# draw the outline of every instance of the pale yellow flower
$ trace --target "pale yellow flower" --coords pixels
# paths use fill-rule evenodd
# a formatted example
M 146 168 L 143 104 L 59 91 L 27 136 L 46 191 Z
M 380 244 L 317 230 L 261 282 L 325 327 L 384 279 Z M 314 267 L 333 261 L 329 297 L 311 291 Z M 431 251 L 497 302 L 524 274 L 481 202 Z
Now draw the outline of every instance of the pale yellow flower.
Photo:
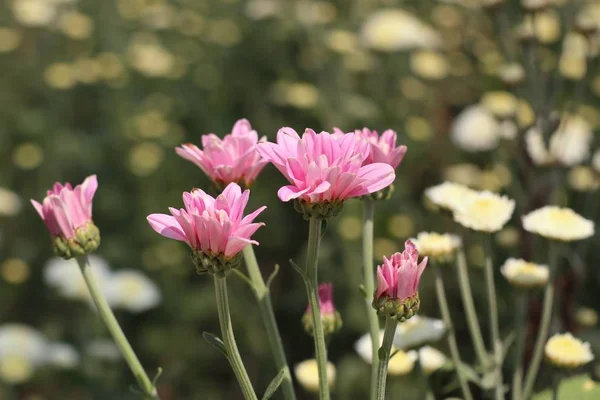
M 598 322 L 598 315 L 597 311 L 591 308 L 583 307 L 576 310 L 575 317 L 577 323 L 584 327 L 590 328 L 596 326 Z
M 477 192 L 462 185 L 450 182 L 445 182 L 443 183 L 429 188 L 425 191 L 425 195 L 428 200 L 435 205 L 443 209 L 447 209 L 451 211 L 455 210 L 464 202 L 475 196 Z
M 461 247 L 462 243 L 460 237 L 456 235 L 447 233 L 443 234 L 432 232 L 420 232 L 416 238 L 410 240 L 415 244 L 421 256 L 427 256 L 435 260 L 449 260 L 453 258 L 457 250 Z
M 446 77 L 449 71 L 449 67 L 447 59 L 439 53 L 434 51 L 423 50 L 411 54 L 410 59 L 410 66 L 412 71 L 418 76 L 427 80 L 440 80 Z
M 534 21 L 535 32 L 537 37 L 540 42 L 547 44 L 556 42 L 560 38 L 561 32 L 561 24 L 559 15 L 554 10 L 550 10 L 541 12 L 536 15 Z
M 541 265 L 525 261 L 521 259 L 509 258 L 501 268 L 501 273 L 509 282 L 513 286 L 525 289 L 537 288 L 544 287 L 548 282 L 550 275 L 548 267 L 545 265 Z
M 569 170 L 567 178 L 570 187 L 577 191 L 584 192 L 591 191 L 597 189 L 599 183 L 597 174 L 591 167 L 587 166 L 577 166 Z
M 59 26 L 62 32 L 67 36 L 73 39 L 85 39 L 91 36 L 94 28 L 94 24 L 92 19 L 86 15 L 75 11 L 71 11 L 62 15 L 59 21 Z
M 501 80 L 505 83 L 511 85 L 515 85 L 521 83 L 525 78 L 525 70 L 520 64 L 516 63 L 511 63 L 503 65 L 499 70 L 498 74 Z
M 398 350 L 392 347 L 391 353 L 392 357 L 389 359 L 387 371 L 388 375 L 397 376 L 401 376 L 406 375 L 412 372 L 414 368 L 418 355 L 416 351 L 410 351 L 406 352 L 401 350 Z
M 442 41 L 439 33 L 412 14 L 400 9 L 384 9 L 375 12 L 368 17 L 361 30 L 361 37 L 364 44 L 368 47 L 377 50 L 391 52 L 416 48 L 436 48 L 440 47 Z
M 20 211 L 22 206 L 22 202 L 20 197 L 14 192 L 4 187 L 0 187 L 0 216 L 7 216 L 9 217 L 17 215 Z
M 297 364 L 294 369 L 295 374 L 298 381 L 301 386 L 308 391 L 317 393 L 319 389 L 318 367 L 316 359 L 308 359 Z M 331 362 L 327 362 L 327 369 L 328 384 L 330 388 L 335 384 L 336 368 Z
M 4 27 L 0 27 L 0 53 L 6 53 L 14 50 L 18 47 L 21 42 L 21 34 L 17 30 Z
M 500 196 L 491 192 L 484 191 L 478 192 L 473 196 L 468 199 L 463 199 L 454 212 L 454 220 L 465 227 L 478 231 L 490 232 L 496 232 L 501 230 L 510 219 L 514 211 L 515 205 L 514 201 L 505 196 Z
M 460 163 L 451 165 L 445 168 L 443 175 L 446 180 L 452 182 L 470 187 L 476 187 L 480 184 L 482 171 L 477 165 L 469 163 Z
M 600 173 L 600 150 L 596 150 L 592 158 L 592 166 L 596 172 Z
M 561 56 L 559 63 L 559 70 L 562 76 L 568 79 L 577 81 L 582 79 L 585 77 L 587 70 L 587 62 L 586 57 L 575 54 L 570 53 L 566 53 Z
M 481 104 L 490 112 L 499 119 L 503 119 L 512 118 L 516 113 L 518 105 L 517 98 L 511 93 L 504 91 L 491 91 L 484 94 L 481 100 Z
M 556 367 L 564 369 L 576 369 L 590 362 L 594 359 L 589 343 L 583 342 L 568 332 L 564 334 L 556 334 L 549 339 L 545 346 L 545 354 L 547 362 Z
M 568 242 L 578 240 L 586 239 L 594 235 L 594 222 L 586 219 L 569 208 L 562 208 L 554 206 L 545 206 L 522 217 L 523 226 L 526 231 L 537 234 L 546 238 L 556 240 Z
M 46 26 L 52 23 L 56 15 L 56 10 L 55 6 L 51 1 L 45 0 L 15 0 L 12 4 L 12 11 L 16 20 L 23 25 L 31 27 L 39 27 Z
M 430 346 L 422 346 L 418 351 L 419 355 L 419 359 L 420 365 L 424 372 L 428 375 L 433 373 L 442 367 L 447 361 L 447 357 L 443 353 L 436 349 Z

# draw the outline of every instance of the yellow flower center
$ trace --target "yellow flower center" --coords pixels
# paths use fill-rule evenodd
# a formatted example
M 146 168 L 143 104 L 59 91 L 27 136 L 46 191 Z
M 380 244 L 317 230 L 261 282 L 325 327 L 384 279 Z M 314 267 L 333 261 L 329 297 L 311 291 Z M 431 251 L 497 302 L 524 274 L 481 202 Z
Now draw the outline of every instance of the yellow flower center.
M 0 360 L 0 378 L 9 383 L 18 384 L 27 381 L 33 374 L 33 366 L 29 360 L 24 357 L 17 355 L 11 355 L 4 357 Z

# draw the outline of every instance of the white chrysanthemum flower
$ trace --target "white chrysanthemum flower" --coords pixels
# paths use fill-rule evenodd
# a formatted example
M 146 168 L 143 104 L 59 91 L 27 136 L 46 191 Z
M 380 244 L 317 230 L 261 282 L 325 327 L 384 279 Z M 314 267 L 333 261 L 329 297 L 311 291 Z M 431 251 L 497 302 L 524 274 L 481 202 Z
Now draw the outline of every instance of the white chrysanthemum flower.
M 583 342 L 568 332 L 564 334 L 556 334 L 547 341 L 545 348 L 545 354 L 547 362 L 556 367 L 566 369 L 573 369 L 578 368 L 590 362 L 594 359 L 589 343 Z
M 552 135 L 550 143 L 550 151 L 563 166 L 573 166 L 586 161 L 589 156 L 591 143 L 593 139 L 593 132 L 589 123 L 582 116 L 567 116 L 564 120 L 556 132 Z
M 498 136 L 503 139 L 510 140 L 515 139 L 518 134 L 518 127 L 516 123 L 512 120 L 502 120 L 500 124 L 498 132 Z
M 481 181 L 482 171 L 477 165 L 469 163 L 459 163 L 448 166 L 444 169 L 443 174 L 444 179 L 448 181 L 469 187 L 477 187 Z
M 484 94 L 481 100 L 481 105 L 493 115 L 500 119 L 505 119 L 512 118 L 516 113 L 518 105 L 517 98 L 511 93 L 504 91 L 491 91 Z
M 121 354 L 118 348 L 114 342 L 110 340 L 106 339 L 96 339 L 87 343 L 84 350 L 86 355 L 95 358 L 99 359 L 113 362 L 121 360 Z
M 416 238 L 411 239 L 417 248 L 420 255 L 429 257 L 435 260 L 449 260 L 453 258 L 457 250 L 461 247 L 462 243 L 460 237 L 456 235 L 447 233 L 443 234 L 432 232 L 419 232 Z
M 368 16 L 361 30 L 361 37 L 363 42 L 367 47 L 382 51 L 390 52 L 420 48 L 440 48 L 442 41 L 439 33 L 415 16 L 405 11 L 397 9 L 386 9 L 379 10 Z
M 435 319 L 417 315 L 404 322 L 399 323 L 395 334 L 393 344 L 396 348 L 404 350 L 414 348 L 440 340 L 446 332 L 446 327 L 442 320 Z
M 521 288 L 527 289 L 544 287 L 548 282 L 550 275 L 548 267 L 546 265 L 542 265 L 531 263 L 521 259 L 509 258 L 501 268 L 502 275 L 509 281 L 511 285 Z
M 121 270 L 114 273 L 109 283 L 110 297 L 115 307 L 119 307 L 131 312 L 139 313 L 155 307 L 161 302 L 162 296 L 156 284 L 139 271 L 131 270 Z
M 61 342 L 58 342 L 49 344 L 46 350 L 45 363 L 63 369 L 73 369 L 80 365 L 80 356 L 73 346 L 69 344 Z
M 296 377 L 301 386 L 308 391 L 313 392 L 318 392 L 319 390 L 318 367 L 316 359 L 308 359 L 297 364 L 294 369 Z M 327 363 L 327 370 L 328 384 L 330 388 L 335 384 L 336 368 L 329 360 Z
M 599 173 L 600 173 L 600 150 L 596 150 L 593 155 L 591 164 L 595 171 Z
M 252 20 L 260 20 L 275 16 L 279 13 L 281 8 L 282 4 L 274 0 L 251 0 L 246 3 L 245 14 Z
M 427 80 L 440 80 L 446 77 L 449 71 L 449 67 L 447 59 L 439 53 L 435 51 L 425 50 L 413 52 L 410 57 L 410 66 L 412 71 L 418 76 Z
M 430 346 L 424 346 L 419 349 L 419 360 L 421 367 L 426 374 L 432 374 L 443 366 L 447 362 L 447 357 L 443 353 L 436 349 Z
M 484 191 L 478 193 L 466 201 L 454 211 L 454 220 L 465 227 L 478 231 L 491 232 L 496 232 L 501 230 L 510 219 L 514 211 L 515 205 L 514 201 L 505 196 L 500 196 L 491 192 Z
M 0 216 L 5 216 L 9 217 L 14 216 L 20 212 L 22 206 L 20 197 L 16 193 L 6 188 L 0 187 Z
M 528 130 L 525 135 L 527 151 L 534 163 L 539 166 L 546 166 L 551 164 L 557 162 L 564 166 L 574 166 L 582 163 L 586 161 L 590 154 L 590 148 L 593 138 L 592 129 L 589 123 L 581 116 L 567 116 L 563 121 L 559 127 L 551 136 L 549 148 L 545 144 L 543 137 L 540 131 L 537 127 L 533 127 Z
M 15 18 L 21 25 L 32 27 L 40 27 L 49 25 L 54 19 L 56 15 L 56 7 L 51 1 L 45 0 L 14 0 L 12 6 L 12 11 Z
M 362 336 L 355 343 L 354 348 L 357 353 L 365 362 L 370 364 L 372 361 L 372 353 L 371 338 L 369 333 L 367 333 Z M 383 335 L 384 331 L 382 329 L 379 333 L 379 345 L 381 345 L 383 339 Z
M 52 258 L 45 264 L 43 274 L 45 283 L 58 291 L 61 296 L 71 299 L 82 300 L 92 302 L 91 296 L 88 289 L 79 266 L 75 259 L 66 260 L 59 258 Z M 110 289 L 111 273 L 108 263 L 102 258 L 96 255 L 89 255 L 89 262 L 95 277 L 102 291 L 105 295 L 110 305 L 114 305 L 112 293 Z
M 428 200 L 438 207 L 452 211 L 456 210 L 465 201 L 475 196 L 477 192 L 463 185 L 450 182 L 445 182 L 443 183 L 429 188 L 425 191 L 425 195 Z
M 488 151 L 496 148 L 499 140 L 499 124 L 495 117 L 486 108 L 481 105 L 472 105 L 463 110 L 456 118 L 453 123 L 451 129 L 451 137 L 454 143 L 460 148 L 468 152 Z
M 394 376 L 403 376 L 409 374 L 413 371 L 418 355 L 416 351 L 412 350 L 407 352 L 393 348 L 392 347 L 391 354 L 393 356 L 389 359 L 388 364 L 387 374 Z
M 549 239 L 557 240 L 566 242 L 585 239 L 594 235 L 594 222 L 586 219 L 569 208 L 562 208 L 554 206 L 546 206 L 533 211 L 523 217 L 522 221 L 524 229 L 529 232 L 534 233 Z
M 0 380 L 12 384 L 17 384 L 25 382 L 32 377 L 37 367 L 43 363 L 47 344 L 45 337 L 39 332 L 25 325 L 19 324 L 5 324 L 0 327 Z

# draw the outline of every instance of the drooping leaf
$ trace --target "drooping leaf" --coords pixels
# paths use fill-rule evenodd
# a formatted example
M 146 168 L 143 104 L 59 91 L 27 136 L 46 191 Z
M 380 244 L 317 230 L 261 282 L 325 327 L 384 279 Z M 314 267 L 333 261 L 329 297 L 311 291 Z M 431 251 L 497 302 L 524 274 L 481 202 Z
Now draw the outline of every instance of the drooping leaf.
M 218 350 L 228 359 L 228 355 L 225 346 L 224 342 L 218 337 L 215 335 L 209 332 L 203 332 L 202 335 L 206 342 Z
M 284 378 L 285 374 L 285 370 L 281 369 L 277 375 L 275 376 L 267 387 L 263 396 L 260 400 L 266 400 L 270 399 L 273 394 L 274 394 L 281 384 Z

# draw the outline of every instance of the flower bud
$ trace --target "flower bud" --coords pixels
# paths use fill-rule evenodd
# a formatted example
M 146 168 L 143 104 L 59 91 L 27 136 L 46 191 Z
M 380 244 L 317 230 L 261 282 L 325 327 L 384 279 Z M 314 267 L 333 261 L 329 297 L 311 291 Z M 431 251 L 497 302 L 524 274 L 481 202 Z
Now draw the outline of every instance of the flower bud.
M 52 237 L 54 251 L 57 256 L 68 259 L 95 251 L 100 243 L 100 234 L 99 230 L 92 221 L 92 200 L 98 185 L 96 175 L 91 175 L 83 183 L 73 188 L 68 182 L 64 185 L 56 183 L 52 190 L 48 191 L 46 196 L 41 204 L 31 199 L 32 204 L 46 225 Z
M 340 330 L 343 323 L 341 316 L 335 308 L 333 301 L 333 285 L 330 283 L 321 283 L 318 288 L 319 301 L 321 318 L 324 334 L 326 338 Z M 305 330 L 309 335 L 314 336 L 314 329 L 310 306 L 310 304 L 302 318 L 302 322 Z
M 241 252 L 230 258 L 225 257 L 223 254 L 212 254 L 199 251 L 193 250 L 191 254 L 192 261 L 196 268 L 197 273 L 201 275 L 206 274 L 215 275 L 218 277 L 225 277 L 232 270 L 239 267 L 243 256 Z
M 389 200 L 391 197 L 395 189 L 393 184 L 392 184 L 387 187 L 383 189 L 368 195 L 367 196 L 373 200 L 377 201 L 384 200 Z
M 411 318 L 416 314 L 419 309 L 420 303 L 418 292 L 418 287 L 421 275 L 427 264 L 427 257 L 425 257 L 419 265 L 418 260 L 419 254 L 415 246 L 410 240 L 405 243 L 405 249 L 403 253 L 395 253 L 389 259 L 384 256 L 383 260 L 383 264 L 379 266 L 377 271 L 378 285 L 374 295 L 372 305 L 379 315 L 388 318 L 396 319 L 401 322 Z

